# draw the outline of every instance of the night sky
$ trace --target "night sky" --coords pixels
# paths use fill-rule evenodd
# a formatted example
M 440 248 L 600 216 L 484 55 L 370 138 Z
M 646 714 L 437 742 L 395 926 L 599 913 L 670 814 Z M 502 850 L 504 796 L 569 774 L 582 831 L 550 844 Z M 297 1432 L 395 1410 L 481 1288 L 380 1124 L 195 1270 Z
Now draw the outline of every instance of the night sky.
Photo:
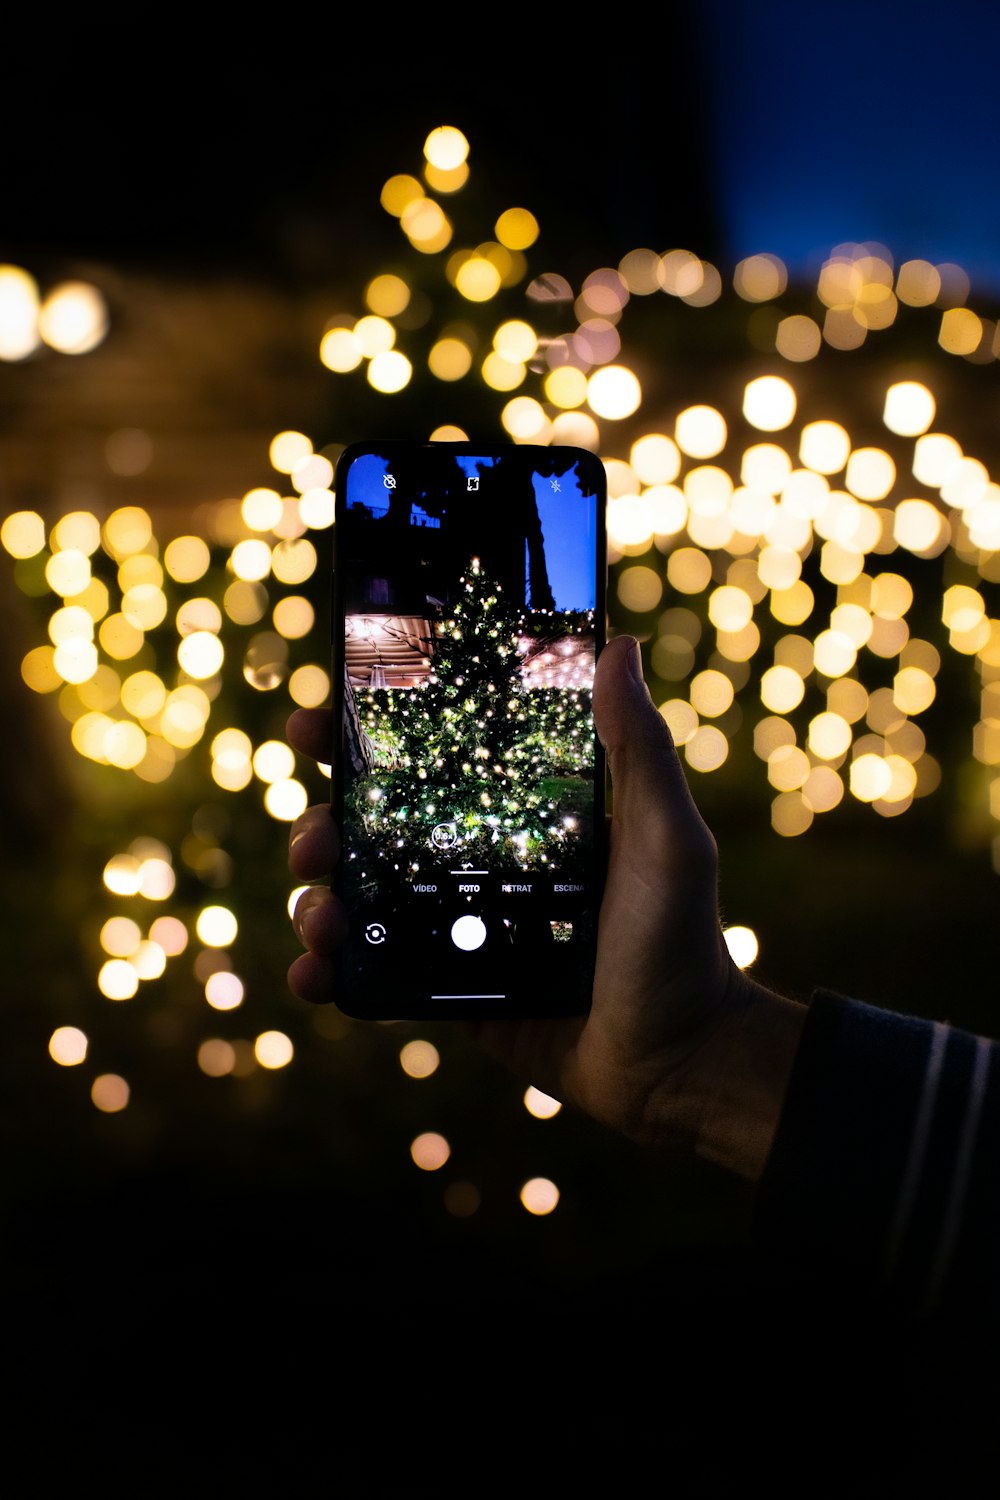
M 474 179 L 486 196 L 536 207 L 553 257 L 572 276 L 574 254 L 587 269 L 640 243 L 662 250 L 677 243 L 724 262 L 766 248 L 803 267 L 844 238 L 881 240 L 897 255 L 960 260 L 979 279 L 1000 277 L 1000 201 L 994 189 L 998 141 L 994 71 L 1000 16 L 986 1 L 807 8 L 786 0 L 752 8 L 729 0 L 709 7 L 673 7 L 656 13 L 662 42 L 651 47 L 640 23 L 604 16 L 599 34 L 576 28 L 491 39 L 489 54 L 471 52 L 459 27 L 439 38 L 419 19 L 377 29 L 358 18 L 314 22 L 291 9 L 279 46 L 266 31 L 210 39 L 176 28 L 151 37 L 113 23 L 71 20 L 58 29 L 23 12 L 6 26 L 0 106 L 5 145 L 0 240 L 6 258 L 36 266 L 63 255 L 161 267 L 165 272 L 240 269 L 307 283 L 396 247 L 391 220 L 352 238 L 349 227 L 388 174 L 409 168 L 433 124 L 457 123 L 471 139 Z

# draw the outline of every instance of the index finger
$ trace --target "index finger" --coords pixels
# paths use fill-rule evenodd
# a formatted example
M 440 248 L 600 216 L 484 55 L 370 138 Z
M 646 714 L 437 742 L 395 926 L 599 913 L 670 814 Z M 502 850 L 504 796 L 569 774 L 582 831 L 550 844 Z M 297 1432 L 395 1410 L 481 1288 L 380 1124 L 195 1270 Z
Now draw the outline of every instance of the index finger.
M 288 741 L 293 748 L 325 764 L 329 764 L 332 747 L 332 711 L 328 709 L 314 709 L 298 708 L 287 719 L 286 730 Z

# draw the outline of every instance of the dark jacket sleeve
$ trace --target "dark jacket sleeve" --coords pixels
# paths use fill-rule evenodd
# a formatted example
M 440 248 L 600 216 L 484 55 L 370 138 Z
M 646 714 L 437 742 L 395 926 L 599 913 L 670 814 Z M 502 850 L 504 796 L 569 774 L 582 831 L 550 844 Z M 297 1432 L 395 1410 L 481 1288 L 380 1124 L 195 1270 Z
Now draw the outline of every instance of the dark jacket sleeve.
M 1000 1322 L 1000 1243 L 997 1232 L 1000 1173 L 1000 1044 L 941 1023 L 906 1017 L 822 990 L 813 995 L 775 1140 L 758 1191 L 754 1222 L 758 1245 L 807 1269 L 846 1271 L 873 1294 L 920 1313 L 959 1304 L 974 1305 L 980 1314 Z

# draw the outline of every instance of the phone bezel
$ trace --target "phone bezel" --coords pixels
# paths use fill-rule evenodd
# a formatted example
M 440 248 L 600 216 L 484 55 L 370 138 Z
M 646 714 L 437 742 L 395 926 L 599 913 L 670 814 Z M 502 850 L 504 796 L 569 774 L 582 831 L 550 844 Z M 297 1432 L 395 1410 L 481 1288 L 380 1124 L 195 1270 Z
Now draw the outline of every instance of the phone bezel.
M 367 454 L 390 457 L 395 451 L 412 457 L 418 451 L 477 455 L 485 458 L 516 453 L 523 454 L 525 467 L 542 467 L 554 449 L 540 445 L 488 442 L 426 442 L 396 439 L 353 443 L 343 450 L 336 465 L 331 624 L 331 698 L 333 718 L 331 752 L 331 815 L 341 830 L 346 783 L 343 769 L 344 747 L 343 647 L 345 636 L 346 587 L 338 553 L 338 540 L 346 505 L 346 476 L 353 461 Z M 365 1005 L 346 993 L 341 949 L 335 957 L 332 1000 L 346 1016 L 376 1021 L 431 1019 L 510 1019 L 544 1018 L 583 1014 L 590 1005 L 575 997 L 533 993 L 526 983 L 524 1005 L 489 1015 L 482 1005 L 423 1000 L 392 1007 L 391 1015 L 381 1004 Z M 596 659 L 607 642 L 607 540 L 606 529 L 607 491 L 606 472 L 600 458 L 589 450 L 562 444 L 556 450 L 563 459 L 572 455 L 586 466 L 597 502 L 594 633 Z M 594 733 L 594 835 L 595 853 L 592 952 L 596 954 L 598 919 L 607 861 L 606 792 L 606 760 L 603 745 Z M 343 900 L 342 867 L 339 860 L 330 878 L 333 891 Z

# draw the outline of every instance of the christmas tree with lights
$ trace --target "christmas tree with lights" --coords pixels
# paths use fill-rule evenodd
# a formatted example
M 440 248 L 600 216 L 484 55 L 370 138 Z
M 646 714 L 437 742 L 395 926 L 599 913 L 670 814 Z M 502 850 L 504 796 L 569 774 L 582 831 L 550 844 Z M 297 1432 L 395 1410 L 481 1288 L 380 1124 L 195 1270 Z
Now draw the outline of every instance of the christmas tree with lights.
M 355 813 L 370 842 L 365 856 L 398 865 L 402 843 L 427 846 L 412 871 L 452 862 L 457 855 L 512 863 L 524 868 L 547 865 L 561 869 L 580 836 L 591 753 L 590 693 L 576 687 L 527 687 L 524 666 L 542 629 L 546 638 L 578 630 L 580 620 L 573 613 L 521 612 L 476 560 L 472 559 L 446 616 L 433 627 L 431 672 L 421 684 L 405 690 L 371 689 L 362 698 L 362 715 L 378 758 L 374 774 L 354 785 Z

